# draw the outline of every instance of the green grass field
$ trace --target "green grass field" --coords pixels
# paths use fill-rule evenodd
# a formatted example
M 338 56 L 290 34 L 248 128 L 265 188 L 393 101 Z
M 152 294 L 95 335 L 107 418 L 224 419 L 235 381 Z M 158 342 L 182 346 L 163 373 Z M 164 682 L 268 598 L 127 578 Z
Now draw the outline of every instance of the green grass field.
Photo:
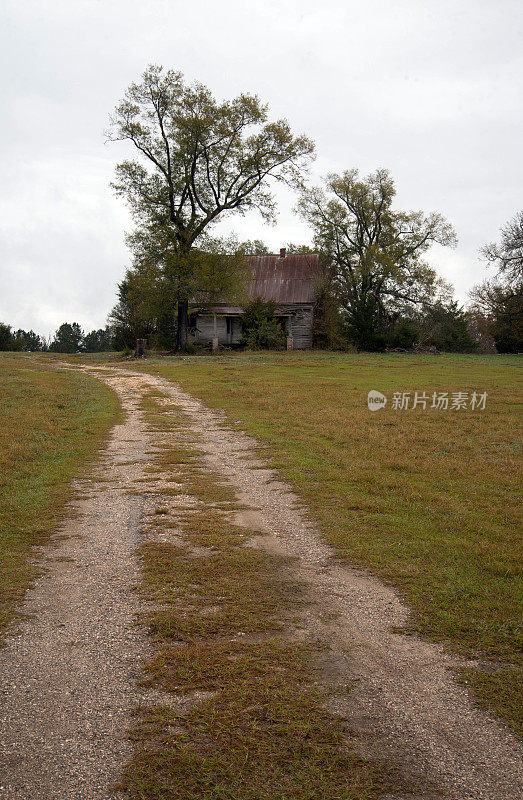
M 2 353 L 0 357 L 0 632 L 11 618 L 14 607 L 37 572 L 31 562 L 32 546 L 43 543 L 55 529 L 63 514 L 66 502 L 72 495 L 71 480 L 80 474 L 103 440 L 118 414 L 117 400 L 111 391 L 93 378 L 77 373 L 59 371 L 34 362 L 19 354 L 13 355 Z
M 520 445 L 518 405 L 521 401 L 518 357 L 461 356 L 359 355 L 318 352 L 234 354 L 203 357 L 151 359 L 142 367 L 171 379 L 212 406 L 225 409 L 232 419 L 265 445 L 264 451 L 307 503 L 325 537 L 349 561 L 367 568 L 399 588 L 413 609 L 412 628 L 459 651 L 485 658 L 485 670 L 466 672 L 461 678 L 474 688 L 479 701 L 502 713 L 513 726 L 521 728 L 521 520 L 519 514 Z M 392 392 L 488 392 L 485 410 L 391 409 Z M 389 397 L 386 409 L 371 413 L 366 406 L 367 391 L 377 389 Z
M 110 364 L 155 372 L 176 382 L 211 406 L 227 410 L 230 420 L 258 438 L 263 451 L 308 505 L 322 533 L 344 558 L 373 572 L 397 587 L 413 610 L 412 629 L 451 648 L 484 659 L 484 668 L 462 674 L 480 702 L 501 713 L 514 727 L 521 730 L 521 522 L 519 502 L 521 467 L 520 416 L 521 399 L 520 358 L 513 356 L 438 356 L 339 354 L 324 352 L 288 353 L 237 353 L 209 356 L 151 358 L 144 362 L 123 361 L 111 356 Z M 58 520 L 69 490 L 66 485 L 99 443 L 116 412 L 115 398 L 95 380 L 79 375 L 59 373 L 49 368 L 53 359 L 17 357 L 2 357 L 2 396 L 0 436 L 2 443 L 2 567 L 4 613 L 20 595 L 32 574 L 26 560 L 29 546 L 49 533 Z M 488 392 L 485 410 L 391 409 L 392 392 Z M 386 408 L 371 414 L 365 399 L 372 388 L 389 396 Z M 95 364 L 107 357 L 75 359 Z

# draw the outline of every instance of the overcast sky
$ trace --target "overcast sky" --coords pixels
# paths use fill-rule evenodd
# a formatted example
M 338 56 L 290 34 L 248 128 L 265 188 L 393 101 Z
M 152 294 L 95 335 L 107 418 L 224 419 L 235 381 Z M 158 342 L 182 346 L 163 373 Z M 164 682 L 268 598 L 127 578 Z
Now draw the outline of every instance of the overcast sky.
M 163 64 L 207 85 L 219 99 L 229 99 L 242 92 L 255 93 L 270 106 L 271 117 L 288 119 L 295 133 L 306 133 L 316 142 L 318 157 L 311 171 L 311 182 L 328 172 L 357 167 L 364 175 L 380 167 L 389 168 L 396 182 L 398 208 L 441 212 L 455 227 L 460 241 L 457 250 L 431 249 L 428 261 L 455 286 L 456 296 L 463 303 L 471 286 L 488 274 L 477 253 L 481 245 L 498 237 L 500 227 L 523 207 L 523 130 L 523 3 L 519 0 L 319 0 L 247 0 L 206 0 L 4 0 L 0 29 L 2 97 L 0 215 L 0 321 L 49 336 L 63 321 L 77 321 L 87 330 L 104 326 L 129 259 L 123 233 L 132 226 L 122 200 L 114 197 L 109 186 L 116 162 L 131 154 L 126 143 L 104 143 L 108 117 L 130 83 L 138 79 L 148 63 Z M 263 238 L 275 251 L 287 241 L 311 242 L 310 230 L 292 213 L 295 199 L 290 192 L 280 192 L 278 225 L 269 228 L 255 215 L 226 224 L 242 238 Z

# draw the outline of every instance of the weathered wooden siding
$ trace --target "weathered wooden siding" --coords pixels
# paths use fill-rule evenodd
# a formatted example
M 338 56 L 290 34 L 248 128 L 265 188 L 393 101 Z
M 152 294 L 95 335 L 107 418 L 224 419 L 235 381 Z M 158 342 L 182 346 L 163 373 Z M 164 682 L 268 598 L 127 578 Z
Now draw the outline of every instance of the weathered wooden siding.
M 216 316 L 216 332 L 215 334 L 214 320 L 212 315 L 198 315 L 197 322 L 196 340 L 203 344 L 210 344 L 214 336 L 218 336 L 219 345 L 236 344 L 240 341 L 241 333 L 240 324 L 238 319 L 232 317 L 232 336 L 227 334 L 227 322 L 225 317 L 221 316 Z
M 290 320 L 290 329 L 287 330 L 287 334 L 292 336 L 293 340 L 293 347 L 296 349 L 307 349 L 312 347 L 313 341 L 313 305 L 303 305 L 298 307 L 294 306 L 285 308 L 280 306 L 279 310 L 284 311 L 288 310 L 292 312 L 292 316 Z
M 277 314 L 290 315 L 281 319 L 286 335 L 292 335 L 294 349 L 306 349 L 312 347 L 313 311 L 313 304 L 290 304 L 286 305 L 279 305 Z M 196 340 L 203 344 L 210 344 L 214 336 L 218 337 L 219 346 L 239 343 L 241 336 L 240 320 L 236 317 L 228 317 L 232 322 L 232 334 L 227 334 L 227 316 L 216 316 L 216 326 L 215 328 L 213 316 L 209 314 L 198 314 L 197 321 Z

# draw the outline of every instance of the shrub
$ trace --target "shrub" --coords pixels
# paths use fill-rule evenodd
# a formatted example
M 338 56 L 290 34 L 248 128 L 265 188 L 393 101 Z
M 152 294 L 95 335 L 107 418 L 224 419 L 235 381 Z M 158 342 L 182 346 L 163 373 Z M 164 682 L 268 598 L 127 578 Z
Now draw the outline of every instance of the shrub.
M 397 322 L 390 335 L 389 342 L 390 347 L 395 348 L 401 348 L 408 349 L 414 346 L 420 339 L 420 333 L 419 326 L 412 320 L 404 318 Z
M 240 321 L 242 330 L 240 344 L 249 349 L 261 349 L 282 348 L 285 343 L 285 335 L 280 324 L 274 315 L 276 306 L 273 301 L 265 302 L 260 298 L 256 298 L 247 305 Z

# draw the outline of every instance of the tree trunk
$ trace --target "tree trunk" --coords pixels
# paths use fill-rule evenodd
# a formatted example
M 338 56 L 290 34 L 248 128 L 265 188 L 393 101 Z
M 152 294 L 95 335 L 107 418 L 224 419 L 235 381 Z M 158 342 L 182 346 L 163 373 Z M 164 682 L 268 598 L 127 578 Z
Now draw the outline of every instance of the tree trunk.
M 176 348 L 176 352 L 185 352 L 187 348 L 188 338 L 188 308 L 189 304 L 187 300 L 178 302 L 178 310 Z

